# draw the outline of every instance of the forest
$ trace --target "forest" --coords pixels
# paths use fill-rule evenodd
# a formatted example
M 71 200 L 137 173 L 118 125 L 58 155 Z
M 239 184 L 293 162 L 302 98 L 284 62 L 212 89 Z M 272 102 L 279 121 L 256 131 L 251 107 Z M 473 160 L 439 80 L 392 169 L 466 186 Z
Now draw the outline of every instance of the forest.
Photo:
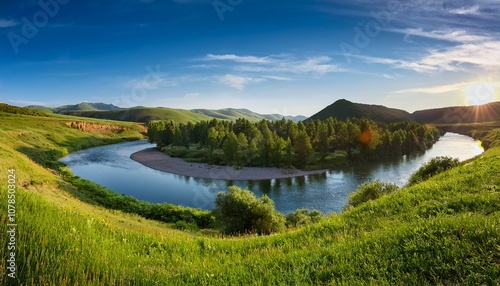
M 424 151 L 435 143 L 441 135 L 437 129 L 414 122 L 401 122 L 384 124 L 365 119 L 349 119 L 343 122 L 333 118 L 325 120 L 311 120 L 297 123 L 283 118 L 282 120 L 274 121 L 263 120 L 253 123 L 246 119 L 238 119 L 234 122 L 214 119 L 209 121 L 178 123 L 171 121 L 152 121 L 148 123 L 148 135 L 150 142 L 155 143 L 159 149 L 174 157 L 180 157 L 189 162 L 206 163 L 239 167 L 248 166 L 283 167 L 294 167 L 304 169 L 316 169 L 343 166 L 353 162 L 375 161 L 407 155 L 417 151 Z

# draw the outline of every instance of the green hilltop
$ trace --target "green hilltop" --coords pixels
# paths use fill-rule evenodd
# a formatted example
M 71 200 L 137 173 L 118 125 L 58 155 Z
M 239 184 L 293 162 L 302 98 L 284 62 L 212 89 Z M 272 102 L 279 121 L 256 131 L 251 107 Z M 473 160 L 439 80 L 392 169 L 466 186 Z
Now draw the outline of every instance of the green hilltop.
M 138 124 L 58 115 L 41 117 L 0 111 L 0 168 L 3 178 L 0 182 L 0 198 L 4 206 L 0 216 L 2 221 L 7 221 L 7 170 L 16 169 L 16 217 L 19 229 L 16 235 L 16 283 L 23 285 L 416 285 L 499 285 L 500 278 L 500 148 L 491 148 L 483 154 L 431 179 L 330 216 L 319 223 L 269 236 L 253 236 L 231 237 L 212 235 L 210 231 L 188 232 L 174 229 L 172 224 L 149 220 L 139 216 L 105 208 L 95 203 L 81 201 L 76 194 L 92 184 L 74 185 L 75 180 L 45 164 L 75 150 L 121 141 L 141 138 L 141 128 Z M 120 128 L 80 130 L 67 122 L 86 122 L 85 126 L 112 125 Z M 0 277 L 0 284 L 7 285 L 12 281 L 5 274 Z M 7 247 L 1 247 L 0 256 L 9 257 Z M 6 259 L 1 259 L 0 266 L 6 270 Z M 3 233 L 8 230 L 4 222 Z
M 331 104 L 309 118 L 311 120 L 324 120 L 331 117 L 344 121 L 350 118 L 364 118 L 379 122 L 388 123 L 402 121 L 415 121 L 408 112 L 401 110 L 378 105 L 371 105 L 358 103 L 354 103 L 345 99 L 340 99 Z

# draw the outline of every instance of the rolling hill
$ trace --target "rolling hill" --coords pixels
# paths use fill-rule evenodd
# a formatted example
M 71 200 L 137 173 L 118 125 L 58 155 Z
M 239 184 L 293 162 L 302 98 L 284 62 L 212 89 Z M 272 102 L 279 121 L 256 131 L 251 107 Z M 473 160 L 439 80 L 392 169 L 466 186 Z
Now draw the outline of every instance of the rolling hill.
M 122 108 L 116 106 L 112 104 L 98 103 L 93 103 L 83 102 L 78 104 L 72 105 L 66 105 L 55 108 L 52 108 L 38 105 L 34 105 L 26 106 L 26 108 L 43 111 L 49 113 L 58 113 L 60 114 L 71 111 L 105 111 L 118 110 Z
M 351 102 L 345 99 L 340 99 L 312 116 L 308 119 L 317 120 L 324 120 L 330 117 L 332 117 L 343 121 L 349 118 L 365 118 L 379 122 L 387 123 L 401 121 L 415 121 L 409 113 L 403 110 L 395 109 L 379 105 L 372 105 L 356 103 Z
M 493 102 L 484 105 L 476 106 L 460 106 L 441 108 L 416 111 L 412 113 L 412 117 L 419 122 L 423 123 L 444 124 L 452 124 L 471 123 L 500 121 L 500 102 Z
M 69 115 L 102 119 L 147 123 L 151 120 L 172 120 L 181 123 L 194 122 L 213 119 L 213 117 L 206 116 L 206 115 L 187 110 L 166 108 L 159 107 L 157 108 L 134 108 L 117 110 L 107 111 L 70 111 L 62 112 L 62 114 Z
M 153 108 L 149 107 L 143 107 L 121 108 L 111 104 L 99 103 L 84 103 L 72 105 L 67 105 L 55 108 L 34 105 L 25 107 L 27 108 L 52 113 L 103 119 L 138 122 L 146 123 L 151 120 L 172 120 L 183 123 L 190 121 L 210 120 L 214 118 L 222 120 L 229 120 L 234 121 L 239 118 L 245 118 L 252 122 L 259 121 L 265 119 L 273 121 L 282 119 L 284 115 L 276 114 L 261 114 L 245 109 L 226 108 L 217 110 L 203 109 L 195 109 L 191 110 L 177 109 L 162 107 Z M 308 117 L 300 116 L 285 116 L 285 118 L 297 122 L 305 119 Z

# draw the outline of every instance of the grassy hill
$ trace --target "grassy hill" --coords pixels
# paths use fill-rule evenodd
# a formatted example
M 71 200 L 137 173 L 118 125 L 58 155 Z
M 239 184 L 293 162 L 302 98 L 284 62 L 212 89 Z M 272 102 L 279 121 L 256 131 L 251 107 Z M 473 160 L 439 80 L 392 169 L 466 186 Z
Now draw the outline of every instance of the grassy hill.
M 141 107 L 125 108 L 120 108 L 111 104 L 97 103 L 82 103 L 74 105 L 67 105 L 55 108 L 33 105 L 26 108 L 45 112 L 94 118 L 135 122 L 141 122 L 146 123 L 151 120 L 172 120 L 183 123 L 190 121 L 194 122 L 204 120 L 210 120 L 214 118 L 234 121 L 239 118 L 245 118 L 252 122 L 259 121 L 265 119 L 273 121 L 282 119 L 284 115 L 276 114 L 259 114 L 246 109 L 239 109 L 229 108 L 216 110 L 202 109 L 187 110 L 158 107 L 158 108 Z M 297 122 L 307 118 L 303 116 L 285 116 L 286 118 Z
M 203 120 L 211 120 L 212 117 L 197 113 L 187 110 L 166 108 L 162 108 L 137 108 L 109 111 L 72 111 L 64 112 L 64 114 L 94 118 L 116 120 L 122 121 L 139 122 L 145 123 L 151 120 L 173 120 L 180 123 L 186 123 L 189 121 L 195 122 Z
M 16 174 L 16 217 L 18 225 L 16 244 L 17 282 L 24 285 L 324 285 L 498 285 L 500 281 L 500 148 L 492 148 L 482 155 L 430 180 L 334 215 L 315 225 L 266 237 L 212 237 L 199 233 L 190 233 L 171 229 L 169 225 L 85 203 L 70 194 L 78 190 L 60 174 L 42 166 L 45 154 L 51 154 L 51 159 L 81 148 L 140 137 L 136 124 L 61 116 L 41 117 L 0 113 L 0 170 L 4 179 L 0 180 L 1 221 L 7 221 L 7 170 L 14 167 Z M 104 125 L 117 125 L 131 129 L 126 131 L 99 131 L 95 129 L 84 131 L 68 126 L 66 122 L 75 120 Z M 0 257 L 8 257 L 7 247 L 0 247 Z M 7 284 L 10 278 L 1 275 L 0 284 Z M 0 268 L 6 269 L 6 259 L 1 259 Z M 4 222 L 2 231 L 6 234 L 7 228 Z M 463 228 L 463 236 L 456 233 Z
M 411 115 L 414 119 L 422 123 L 445 124 L 453 124 L 476 123 L 500 121 L 500 102 L 493 102 L 488 104 L 477 106 L 460 106 L 416 111 Z
M 312 116 L 308 119 L 317 120 L 324 120 L 331 117 L 344 121 L 350 118 L 365 118 L 380 122 L 386 123 L 402 121 L 415 121 L 408 112 L 379 105 L 373 105 L 354 103 L 344 99 L 340 99 Z
M 284 117 L 291 120 L 296 122 L 301 121 L 308 118 L 304 116 L 285 116 L 278 114 L 261 114 L 251 111 L 247 109 L 241 109 L 227 108 L 225 109 L 214 110 L 202 109 L 193 109 L 192 111 L 212 117 L 224 120 L 231 120 L 233 121 L 239 118 L 243 118 L 247 119 L 252 122 L 260 121 L 260 120 L 264 119 L 272 121 L 280 120 Z

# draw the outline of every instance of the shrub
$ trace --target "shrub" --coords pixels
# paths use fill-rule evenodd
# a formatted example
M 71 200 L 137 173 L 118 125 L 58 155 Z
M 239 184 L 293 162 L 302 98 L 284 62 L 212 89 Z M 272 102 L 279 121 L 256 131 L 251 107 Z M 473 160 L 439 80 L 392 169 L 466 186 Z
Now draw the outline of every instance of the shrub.
M 367 201 L 376 199 L 382 196 L 393 192 L 399 189 L 396 184 L 390 183 L 385 183 L 377 180 L 375 181 L 362 183 L 354 192 L 349 195 L 349 200 L 347 206 L 355 207 Z
M 304 226 L 309 224 L 318 222 L 324 217 L 323 213 L 317 210 L 299 209 L 298 208 L 295 212 L 291 213 L 286 216 L 286 223 L 287 227 L 293 227 Z
M 167 154 L 172 157 L 181 157 L 185 156 L 188 152 L 188 148 L 181 146 L 168 146 L 163 148 L 160 150 L 164 152 Z
M 218 193 L 215 202 L 215 208 L 213 211 L 215 217 L 220 226 L 221 231 L 227 234 L 233 234 L 251 232 L 256 232 L 259 234 L 269 234 L 273 232 L 279 231 L 284 228 L 285 219 L 283 215 L 275 210 L 274 203 L 270 198 L 265 195 L 257 199 L 253 193 L 248 190 L 243 190 L 235 186 L 231 186 L 226 194 L 222 192 Z
M 198 232 L 199 230 L 199 228 L 197 224 L 193 222 L 189 223 L 183 220 L 180 220 L 175 223 L 175 227 L 178 229 L 186 231 Z
M 459 165 L 459 160 L 455 158 L 441 156 L 433 158 L 427 163 L 422 166 L 414 173 L 410 177 L 408 185 L 410 186 L 426 180 L 433 176 L 452 168 L 453 168 Z

